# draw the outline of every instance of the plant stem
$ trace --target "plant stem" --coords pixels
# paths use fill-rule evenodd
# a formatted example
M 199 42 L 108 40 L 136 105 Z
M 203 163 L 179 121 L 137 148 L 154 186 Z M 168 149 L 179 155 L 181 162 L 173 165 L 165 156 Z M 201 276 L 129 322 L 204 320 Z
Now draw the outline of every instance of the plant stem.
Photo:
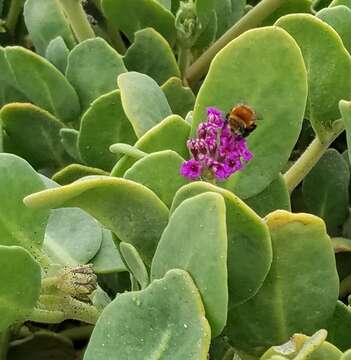
M 336 121 L 334 131 L 330 133 L 329 137 L 322 143 L 317 135 L 305 151 L 295 163 L 291 167 L 284 175 L 284 179 L 287 185 L 290 194 L 299 184 L 311 170 L 326 151 L 334 140 L 344 131 L 344 126 L 343 122 Z
M 263 0 L 245 15 L 224 34 L 206 51 L 188 68 L 186 75 L 187 81 L 191 84 L 193 84 L 200 79 L 206 72 L 213 58 L 224 46 L 244 32 L 261 24 L 263 20 L 273 13 L 277 9 L 287 1 L 285 0 Z
M 65 319 L 69 319 L 82 321 L 89 324 L 95 324 L 99 317 L 100 313 L 95 307 L 91 305 L 75 299 L 69 296 L 59 295 L 41 295 L 39 300 L 42 305 L 46 308 L 46 310 L 62 312 Z
M 35 308 L 29 316 L 27 320 L 30 321 L 41 323 L 52 324 L 57 324 L 62 322 L 67 319 L 66 318 L 65 314 L 61 311 L 53 311 Z
M 185 78 L 186 72 L 190 63 L 190 59 L 191 53 L 189 48 L 185 48 L 181 46 L 179 46 L 178 49 L 178 65 L 181 75 L 182 80 L 184 85 L 187 86 L 188 84 L 186 77 Z
M 86 325 L 84 326 L 76 327 L 68 329 L 65 330 L 59 333 L 59 334 L 68 338 L 73 341 L 77 341 L 82 340 L 89 338 L 94 328 L 94 326 L 90 325 Z
M 0 360 L 6 360 L 7 358 L 8 347 L 10 340 L 11 334 L 10 329 L 5 329 L 4 331 L 0 333 Z
M 78 41 L 81 42 L 87 39 L 95 37 L 95 34 L 87 18 L 87 16 L 83 8 L 80 0 L 59 0 L 63 10 L 69 22 Z
M 18 20 L 18 18 L 21 13 L 23 6 L 23 0 L 13 0 L 10 2 L 10 6 L 6 19 L 6 27 L 11 35 L 14 36 L 15 32 L 15 30 Z
M 351 290 L 351 275 L 348 275 L 347 277 L 342 280 L 340 284 L 339 295 L 340 298 L 344 297 L 349 294 L 350 294 Z

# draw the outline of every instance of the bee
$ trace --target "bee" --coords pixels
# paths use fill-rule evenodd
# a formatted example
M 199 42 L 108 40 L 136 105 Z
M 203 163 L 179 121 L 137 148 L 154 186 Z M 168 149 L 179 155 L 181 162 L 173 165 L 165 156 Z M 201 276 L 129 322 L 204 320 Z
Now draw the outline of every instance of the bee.
M 225 116 L 231 129 L 234 134 L 239 134 L 244 137 L 246 137 L 257 127 L 256 122 L 257 118 L 256 113 L 252 108 L 247 105 L 242 104 L 238 104 Z

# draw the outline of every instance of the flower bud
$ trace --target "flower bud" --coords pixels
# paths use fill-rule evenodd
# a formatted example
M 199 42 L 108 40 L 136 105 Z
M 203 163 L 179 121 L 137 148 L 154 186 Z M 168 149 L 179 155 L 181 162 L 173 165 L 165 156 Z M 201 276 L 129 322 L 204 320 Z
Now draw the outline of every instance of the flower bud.
M 70 268 L 64 271 L 62 275 L 60 276 L 58 281 L 57 286 L 60 290 L 74 298 L 83 301 L 90 301 L 89 296 L 97 287 L 97 277 L 93 271 L 93 267 L 91 263 L 87 265 L 82 265 L 78 267 L 74 268 Z

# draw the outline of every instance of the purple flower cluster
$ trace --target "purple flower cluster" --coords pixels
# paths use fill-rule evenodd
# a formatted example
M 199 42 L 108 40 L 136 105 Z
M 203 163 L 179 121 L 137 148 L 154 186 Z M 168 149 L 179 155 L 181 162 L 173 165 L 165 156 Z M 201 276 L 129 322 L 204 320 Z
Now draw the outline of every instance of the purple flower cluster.
M 193 158 L 184 162 L 181 167 L 180 174 L 191 180 L 203 179 L 208 180 L 215 179 L 224 180 L 234 173 L 242 169 L 244 165 L 244 162 L 248 162 L 252 157 L 252 153 L 248 150 L 245 138 L 238 134 L 234 134 L 230 128 L 228 121 L 223 118 L 221 111 L 215 108 L 208 108 L 207 121 L 199 124 L 197 131 L 197 138 L 188 140 L 187 146 Z

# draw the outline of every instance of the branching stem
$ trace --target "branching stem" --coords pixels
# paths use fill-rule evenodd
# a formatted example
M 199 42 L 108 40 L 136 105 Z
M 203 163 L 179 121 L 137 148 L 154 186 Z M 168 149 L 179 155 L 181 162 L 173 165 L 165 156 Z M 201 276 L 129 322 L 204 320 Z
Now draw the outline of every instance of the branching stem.
M 213 58 L 224 46 L 244 32 L 261 24 L 264 19 L 265 19 L 283 4 L 287 0 L 263 0 L 245 15 L 224 34 L 206 51 L 189 67 L 186 76 L 188 83 L 192 84 L 201 79 L 206 72 Z
M 344 124 L 340 121 L 336 121 L 334 131 L 330 133 L 329 137 L 322 143 L 317 135 L 308 147 L 300 157 L 291 167 L 284 175 L 284 178 L 290 193 L 295 189 L 311 170 L 326 151 L 334 140 L 344 131 Z

